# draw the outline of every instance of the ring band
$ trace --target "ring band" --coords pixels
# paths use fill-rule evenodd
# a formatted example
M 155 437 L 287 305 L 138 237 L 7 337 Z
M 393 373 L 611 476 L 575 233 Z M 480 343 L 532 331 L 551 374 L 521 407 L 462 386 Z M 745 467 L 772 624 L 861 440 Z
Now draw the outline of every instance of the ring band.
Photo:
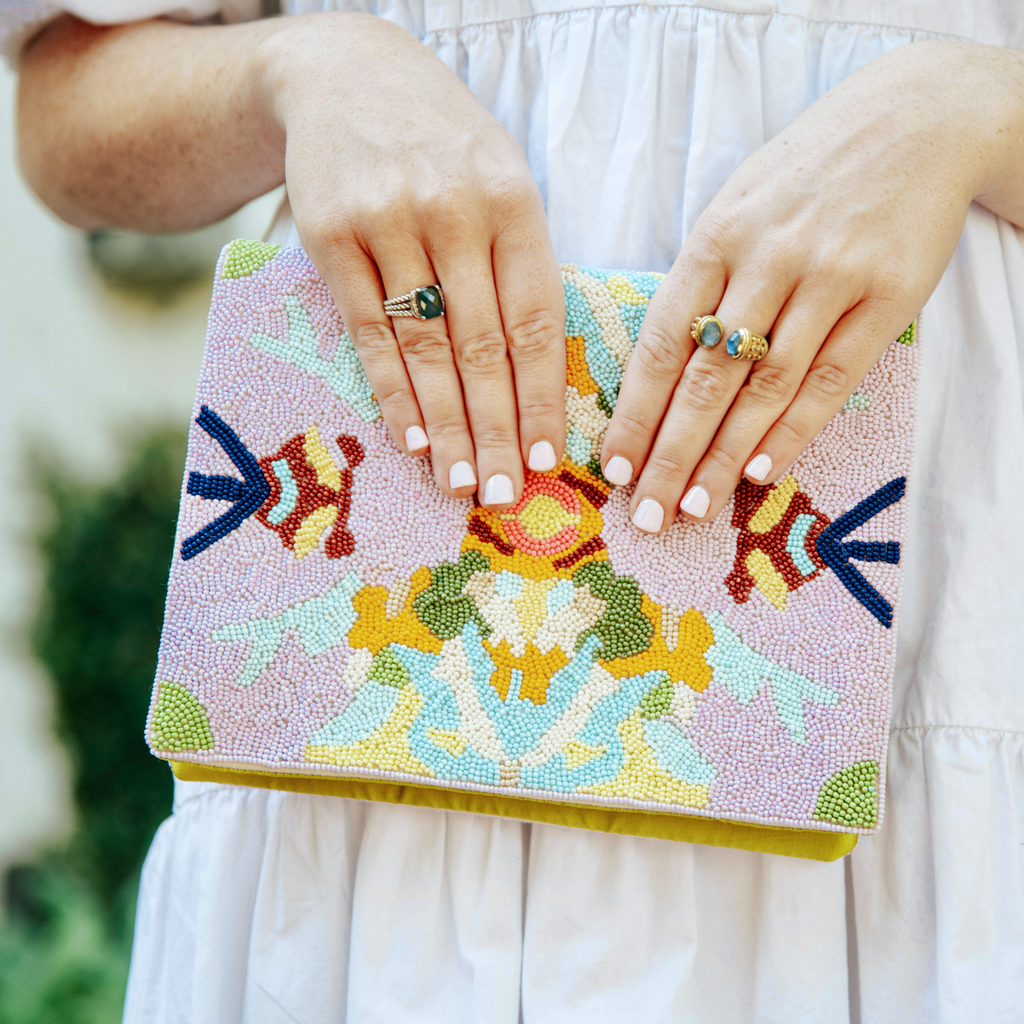
M 764 357 L 769 349 L 769 341 L 760 335 L 754 334 L 745 328 L 741 328 L 731 333 L 727 340 L 727 352 L 734 359 L 758 360 Z
M 691 336 L 696 343 L 707 350 L 716 346 L 724 335 L 724 326 L 722 322 L 717 316 L 707 315 L 695 318 L 691 325 Z
M 445 312 L 445 303 L 442 291 L 439 284 L 417 288 L 402 296 L 385 299 L 383 306 L 385 314 L 391 317 L 412 317 L 423 320 L 443 316 Z

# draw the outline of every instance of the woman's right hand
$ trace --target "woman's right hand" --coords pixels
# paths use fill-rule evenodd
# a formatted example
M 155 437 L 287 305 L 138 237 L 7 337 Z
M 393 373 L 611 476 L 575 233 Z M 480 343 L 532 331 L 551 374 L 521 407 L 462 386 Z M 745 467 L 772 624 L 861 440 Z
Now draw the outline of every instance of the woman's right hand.
M 552 469 L 561 458 L 565 439 L 564 301 L 561 279 L 548 234 L 542 200 L 523 153 L 511 135 L 436 56 L 400 28 L 378 17 L 354 14 L 318 14 L 287 19 L 262 42 L 258 60 L 267 100 L 284 137 L 286 181 L 292 210 L 303 245 L 331 291 L 362 362 L 389 429 L 399 446 L 415 456 L 430 452 L 437 484 L 448 494 L 465 498 L 478 490 L 482 504 L 498 510 L 511 506 L 523 491 L 523 462 L 536 470 Z M 443 287 L 447 315 L 425 320 L 386 317 L 383 300 L 435 282 Z

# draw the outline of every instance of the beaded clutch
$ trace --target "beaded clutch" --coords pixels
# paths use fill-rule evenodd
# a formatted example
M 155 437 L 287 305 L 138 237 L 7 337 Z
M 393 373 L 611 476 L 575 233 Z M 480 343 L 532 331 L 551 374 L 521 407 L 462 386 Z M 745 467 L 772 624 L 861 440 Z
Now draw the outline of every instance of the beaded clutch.
M 659 537 L 641 533 L 628 521 L 629 490 L 608 485 L 597 459 L 623 371 L 659 275 L 565 266 L 568 436 L 564 461 L 553 472 L 528 473 L 523 496 L 501 515 L 438 491 L 427 462 L 396 449 L 326 288 L 302 251 L 237 240 L 221 253 L 191 431 L 156 683 L 146 729 L 150 747 L 182 777 L 500 815 L 505 817 L 831 860 L 846 853 L 881 822 L 906 480 L 912 452 L 918 356 L 914 324 L 891 345 L 845 406 L 775 487 L 741 486 L 711 524 L 677 521 Z

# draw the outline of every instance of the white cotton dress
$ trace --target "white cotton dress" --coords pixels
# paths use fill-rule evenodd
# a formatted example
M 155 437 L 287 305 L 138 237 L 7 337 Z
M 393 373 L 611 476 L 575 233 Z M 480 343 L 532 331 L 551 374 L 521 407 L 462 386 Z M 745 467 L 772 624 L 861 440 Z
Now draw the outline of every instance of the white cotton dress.
M 955 257 L 920 319 L 923 366 L 902 605 L 884 826 L 847 859 L 829 864 L 437 811 L 208 784 L 177 783 L 173 815 L 160 827 L 143 872 L 125 1017 L 128 1024 L 517 1024 L 754 1024 L 1021 1024 L 1024 1012 L 1024 232 L 974 206 Z M 941 37 L 1024 49 L 1024 5 L 1010 0 L 728 0 L 618 4 L 569 0 L 354 0 L 346 6 L 397 21 L 445 60 L 521 142 L 545 198 L 555 250 L 561 260 L 640 270 L 667 270 L 695 220 L 738 164 L 831 87 L 887 49 Z M 115 5 L 78 0 L 77 13 L 109 22 Z M 119 4 L 114 18 L 142 17 L 169 3 Z M 11 30 L 32 4 L 0 5 L 0 22 Z M 177 7 L 179 16 L 209 13 L 196 3 Z M 288 10 L 322 9 L 308 0 Z

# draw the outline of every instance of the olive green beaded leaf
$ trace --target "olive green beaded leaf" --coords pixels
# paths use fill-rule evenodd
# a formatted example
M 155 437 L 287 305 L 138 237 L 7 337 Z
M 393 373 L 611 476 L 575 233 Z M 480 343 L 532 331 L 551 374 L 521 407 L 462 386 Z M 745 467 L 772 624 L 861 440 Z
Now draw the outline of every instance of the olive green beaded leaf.
M 667 676 L 645 695 L 641 702 L 641 714 L 648 719 L 656 719 L 670 713 L 674 694 L 672 681 Z
M 633 577 L 615 575 L 609 562 L 589 562 L 573 574 L 574 586 L 588 585 L 593 595 L 607 602 L 606 611 L 594 626 L 581 635 L 576 646 L 578 651 L 590 635 L 598 636 L 602 644 L 600 657 L 606 661 L 638 654 L 649 649 L 654 630 L 652 624 L 642 611 L 642 592 Z
M 153 747 L 159 750 L 177 752 L 188 750 L 205 750 L 214 748 L 214 741 L 203 705 L 184 687 L 176 683 L 164 682 L 161 686 L 159 699 L 153 714 L 150 735 Z
M 280 249 L 280 245 L 241 239 L 230 242 L 222 273 L 222 279 L 236 279 L 249 276 L 270 261 Z
M 917 322 L 916 320 L 911 323 L 899 337 L 897 341 L 905 345 L 912 345 L 916 339 L 916 332 Z
M 373 661 L 368 674 L 369 679 L 379 684 L 391 686 L 397 689 L 403 689 L 410 681 L 410 676 L 404 665 L 389 647 L 380 651 Z
M 491 628 L 482 617 L 472 599 L 462 591 L 473 573 L 489 571 L 489 560 L 478 552 L 470 551 L 461 554 L 457 563 L 443 563 L 431 570 L 431 585 L 414 599 L 414 609 L 421 622 L 439 639 L 448 640 L 460 635 L 467 622 L 475 622 L 482 636 L 489 636 Z
M 871 828 L 877 824 L 877 792 L 878 766 L 876 761 L 866 761 L 851 765 L 831 776 L 821 789 L 814 814 L 814 819 L 829 821 L 843 826 Z
M 596 399 L 599 409 L 610 419 L 614 412 L 614 402 L 609 402 L 601 390 L 597 390 Z M 617 400 L 617 391 L 616 398 Z

